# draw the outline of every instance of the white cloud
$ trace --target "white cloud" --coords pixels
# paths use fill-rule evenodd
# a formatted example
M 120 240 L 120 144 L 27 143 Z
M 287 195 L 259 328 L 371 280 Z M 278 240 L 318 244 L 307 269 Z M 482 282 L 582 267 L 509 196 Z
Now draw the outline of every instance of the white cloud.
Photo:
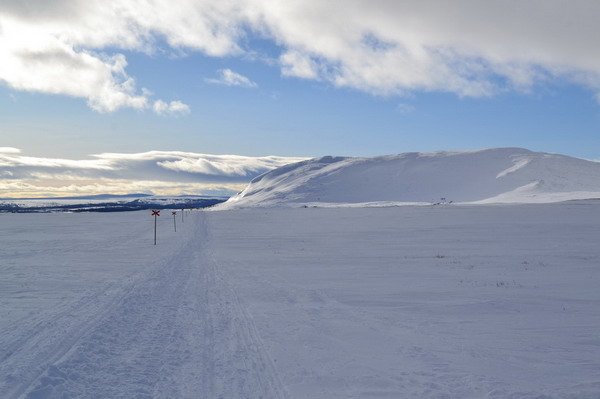
M 254 88 L 258 87 L 258 85 L 245 76 L 235 72 L 230 69 L 222 69 L 217 71 L 218 78 L 208 78 L 204 80 L 208 83 L 215 84 L 219 84 L 229 86 L 236 86 L 248 88 Z
M 21 152 L 21 150 L 17 148 L 11 147 L 0 147 L 0 154 L 17 154 Z
M 169 104 L 161 100 L 154 101 L 153 108 L 154 112 L 160 115 L 168 114 L 173 115 L 184 115 L 190 113 L 190 107 L 186 104 L 179 101 L 171 101 Z
M 90 107 L 99 112 L 112 112 L 120 108 L 149 109 L 149 93 L 136 87 L 135 79 L 126 72 L 127 62 L 126 57 L 119 53 L 107 54 L 102 51 L 110 46 L 115 48 L 144 50 L 152 47 L 146 42 L 151 39 L 146 32 L 128 24 L 127 14 L 118 15 L 121 10 L 126 13 L 128 5 L 115 2 L 102 4 L 82 1 L 45 3 L 40 1 L 26 2 L 1 2 L 0 9 L 0 80 L 15 90 L 72 96 L 85 99 Z
M 31 157 L 19 155 L 7 155 L 0 153 L 0 167 L 4 167 L 17 168 L 21 167 L 42 168 L 54 168 L 77 169 L 100 170 L 111 170 L 113 169 L 109 162 L 101 159 L 93 160 L 78 160 L 60 159 L 37 157 Z
M 85 98 L 92 109 L 101 112 L 110 112 L 123 107 L 142 109 L 147 106 L 147 97 L 136 93 L 135 82 L 125 71 L 127 64 L 125 57 L 120 54 L 104 56 L 85 50 L 76 51 L 73 45 L 68 45 L 57 38 L 42 35 L 28 25 L 3 18 L 0 21 L 2 28 L 0 35 L 0 79 L 16 90 L 41 92 L 51 94 L 60 94 Z
M 114 179 L 88 180 L 54 177 L 47 179 L 40 175 L 38 179 L 0 181 L 0 197 L 5 198 L 65 197 L 70 196 L 104 194 L 108 193 L 117 194 L 146 193 L 160 195 L 226 195 L 241 191 L 245 184 L 226 184 L 192 183 L 170 182 L 150 180 L 135 181 L 123 179 Z
M 305 158 L 281 157 L 270 156 L 264 157 L 251 157 L 232 155 L 215 155 L 176 151 L 152 151 L 141 153 L 106 153 L 93 155 L 90 159 L 79 160 L 32 157 L 21 155 L 19 150 L 11 147 L 0 147 L 0 197 L 25 197 L 51 195 L 69 195 L 110 193 L 153 192 L 159 194 L 198 194 L 210 191 L 239 191 L 253 178 L 265 172 L 288 163 L 300 161 Z
M 171 1 L 117 0 L 91 2 L 83 0 L 54 1 L 0 2 L 0 80 L 13 89 L 82 97 L 95 111 L 108 112 L 125 107 L 140 109 L 162 107 L 158 104 L 173 104 L 164 100 L 150 100 L 148 91 L 137 88 L 134 78 L 127 71 L 127 61 L 121 50 L 160 54 L 164 52 L 198 52 L 215 57 L 255 54 L 248 37 L 254 35 L 276 44 L 280 50 L 279 63 L 282 75 L 322 81 L 338 87 L 348 87 L 380 95 L 395 95 L 413 91 L 442 91 L 464 96 L 488 96 L 507 90 L 530 91 L 537 84 L 559 79 L 587 87 L 600 97 L 600 54 L 597 50 L 597 38 L 600 34 L 600 3 L 553 0 L 534 0 L 523 2 L 488 1 L 416 2 L 349 0 L 292 0 L 284 2 L 269 2 L 256 0 L 192 1 L 178 2 L 175 7 Z M 230 70 L 223 70 L 217 82 L 252 87 L 256 83 Z
M 304 54 L 298 51 L 287 51 L 281 55 L 280 60 L 283 75 L 308 79 L 314 79 L 318 78 L 318 72 L 316 63 L 306 54 Z
M 304 158 L 296 158 L 269 156 L 265 157 L 250 157 L 231 155 L 204 155 L 200 156 L 193 156 L 183 157 L 177 160 L 171 161 L 163 161 L 158 163 L 160 166 L 170 170 L 211 175 L 236 176 L 255 177 L 260 174 L 288 163 L 301 161 Z

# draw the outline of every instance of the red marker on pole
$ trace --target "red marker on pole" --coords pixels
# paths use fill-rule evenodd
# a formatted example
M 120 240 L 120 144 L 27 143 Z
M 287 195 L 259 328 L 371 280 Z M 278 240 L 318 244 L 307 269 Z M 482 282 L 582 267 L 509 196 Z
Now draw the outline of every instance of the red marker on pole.
M 177 231 L 176 228 L 176 216 L 177 212 L 176 211 L 172 211 L 173 218 L 174 224 L 174 229 L 175 233 Z
M 160 210 L 152 210 L 152 216 L 154 216 L 154 245 L 156 245 L 157 231 L 157 217 L 160 216 Z

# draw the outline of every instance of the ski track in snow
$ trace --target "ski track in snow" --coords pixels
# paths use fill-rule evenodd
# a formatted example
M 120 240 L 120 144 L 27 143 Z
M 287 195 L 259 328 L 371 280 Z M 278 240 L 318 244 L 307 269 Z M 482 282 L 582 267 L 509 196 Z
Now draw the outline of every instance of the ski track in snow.
M 147 276 L 131 283 L 99 310 L 94 304 L 106 291 L 98 292 L 52 315 L 52 319 L 31 325 L 31 332 L 13 341 L 4 356 L 3 370 L 14 365 L 49 364 L 43 369 L 21 374 L 22 381 L 6 391 L 9 397 L 42 398 L 65 397 L 121 397 L 125 398 L 166 397 L 237 398 L 285 398 L 286 394 L 265 351 L 251 319 L 206 252 L 199 238 L 207 235 L 202 216 L 196 216 L 195 234 L 166 263 L 157 265 Z M 81 310 L 83 306 L 95 309 L 86 313 L 96 315 L 62 327 L 72 308 Z M 41 350 L 35 348 L 45 341 L 53 341 Z M 59 340 L 51 340 L 56 335 L 62 336 Z

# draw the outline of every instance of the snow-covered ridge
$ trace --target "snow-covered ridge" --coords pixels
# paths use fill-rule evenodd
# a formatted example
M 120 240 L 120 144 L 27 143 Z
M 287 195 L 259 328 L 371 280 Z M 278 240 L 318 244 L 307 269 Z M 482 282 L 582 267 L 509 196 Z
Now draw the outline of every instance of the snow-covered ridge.
M 415 203 L 461 202 L 466 203 L 532 203 L 555 202 L 577 199 L 600 198 L 600 163 L 561 155 L 536 152 L 518 148 L 499 148 L 476 151 L 456 152 L 413 153 L 367 158 L 325 156 L 284 166 L 257 177 L 240 193 L 217 207 L 223 209 L 243 207 L 291 205 L 354 206 L 364 203 L 370 206 Z

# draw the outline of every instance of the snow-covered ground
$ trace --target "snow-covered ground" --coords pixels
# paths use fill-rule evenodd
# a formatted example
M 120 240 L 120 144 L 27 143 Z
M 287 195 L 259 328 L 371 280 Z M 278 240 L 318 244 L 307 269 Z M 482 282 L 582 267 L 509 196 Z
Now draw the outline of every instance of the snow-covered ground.
M 383 206 L 421 203 L 425 204 L 450 202 L 473 203 L 545 203 L 579 199 L 600 198 L 600 163 L 561 155 L 536 152 L 518 148 L 497 148 L 478 151 L 456 152 L 413 153 L 367 158 L 335 157 L 322 157 L 280 167 L 256 178 L 240 193 L 218 207 L 225 209 L 282 206 Z
M 357 398 L 599 398 L 600 393 L 600 201 L 534 205 L 416 206 L 377 208 L 262 208 L 216 212 L 191 212 L 175 234 L 168 214 L 159 218 L 159 246 L 152 246 L 152 220 L 146 211 L 110 214 L 0 214 L 0 392 L 2 397 L 44 397 Z

